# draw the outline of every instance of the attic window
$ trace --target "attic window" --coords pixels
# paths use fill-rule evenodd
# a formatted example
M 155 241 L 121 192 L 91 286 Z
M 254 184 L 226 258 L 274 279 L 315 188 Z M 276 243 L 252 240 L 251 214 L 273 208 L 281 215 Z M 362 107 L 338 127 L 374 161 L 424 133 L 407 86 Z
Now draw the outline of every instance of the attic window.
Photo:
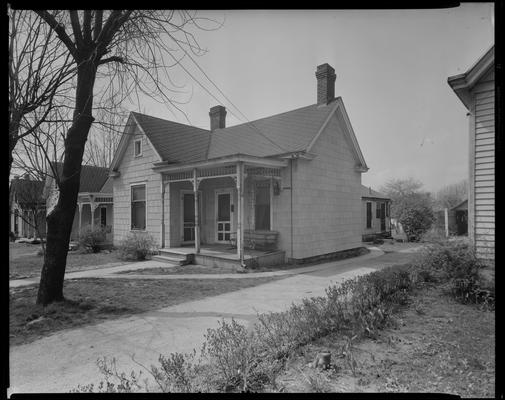
M 141 156 L 142 154 L 142 143 L 141 139 L 138 139 L 134 141 L 134 156 L 137 157 Z

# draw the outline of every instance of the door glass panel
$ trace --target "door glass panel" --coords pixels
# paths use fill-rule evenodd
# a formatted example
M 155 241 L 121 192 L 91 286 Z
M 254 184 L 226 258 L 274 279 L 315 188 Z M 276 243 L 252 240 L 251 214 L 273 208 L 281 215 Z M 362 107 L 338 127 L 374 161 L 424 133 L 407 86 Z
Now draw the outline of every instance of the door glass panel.
M 229 221 L 230 219 L 230 194 L 219 194 L 218 197 L 218 220 L 221 221 Z
M 184 221 L 185 223 L 190 222 L 194 223 L 195 221 L 194 206 L 194 194 L 184 194 Z

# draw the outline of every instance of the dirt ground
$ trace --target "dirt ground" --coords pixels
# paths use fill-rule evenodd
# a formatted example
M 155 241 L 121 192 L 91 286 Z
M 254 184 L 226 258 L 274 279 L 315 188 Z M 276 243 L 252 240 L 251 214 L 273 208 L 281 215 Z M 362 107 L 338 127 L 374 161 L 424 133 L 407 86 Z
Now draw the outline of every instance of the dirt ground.
M 277 378 L 277 391 L 290 392 L 422 392 L 455 394 L 464 397 L 494 397 L 495 385 L 495 312 L 480 310 L 477 306 L 460 304 L 442 294 L 440 288 L 431 287 L 418 292 L 410 305 L 398 315 L 395 325 L 382 331 L 376 339 L 365 339 L 352 344 L 352 352 L 344 348 L 346 342 L 342 337 L 328 336 L 303 347 L 288 361 L 286 371 Z M 332 366 L 327 370 L 316 370 L 308 365 L 321 350 L 329 350 L 332 355 Z

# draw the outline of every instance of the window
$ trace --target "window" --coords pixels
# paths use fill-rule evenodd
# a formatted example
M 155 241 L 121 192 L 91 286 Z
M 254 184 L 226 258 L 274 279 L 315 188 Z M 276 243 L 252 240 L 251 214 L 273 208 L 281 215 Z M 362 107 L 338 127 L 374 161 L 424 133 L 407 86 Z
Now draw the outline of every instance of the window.
M 255 205 L 255 230 L 270 230 L 270 182 L 256 184 Z
M 131 229 L 145 230 L 146 226 L 146 204 L 145 189 L 145 185 L 137 185 L 131 187 Z
M 141 156 L 142 154 L 142 143 L 141 139 L 138 139 L 134 141 L 134 156 L 137 157 Z
M 386 202 L 386 217 L 388 217 L 389 219 L 390 215 L 390 205 L 392 205 L 388 202 L 387 204 Z
M 366 205 L 366 228 L 371 228 L 372 226 L 372 204 L 371 202 L 367 202 Z
M 376 202 L 376 218 L 381 218 L 381 204 L 380 202 Z

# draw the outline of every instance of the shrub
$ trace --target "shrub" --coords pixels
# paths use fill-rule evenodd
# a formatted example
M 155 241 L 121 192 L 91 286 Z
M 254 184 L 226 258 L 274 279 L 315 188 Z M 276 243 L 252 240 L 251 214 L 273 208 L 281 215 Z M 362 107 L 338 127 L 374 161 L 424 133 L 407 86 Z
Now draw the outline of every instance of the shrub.
M 449 293 L 457 300 L 464 303 L 479 303 L 484 304 L 489 307 L 494 307 L 494 295 L 493 290 L 484 289 L 481 277 L 480 272 L 485 266 L 478 260 L 472 247 L 466 241 L 457 241 L 441 240 L 431 244 L 422 251 L 414 263 L 420 281 L 436 282 L 447 284 L 449 289 Z
M 105 242 L 106 238 L 106 234 L 105 230 L 101 227 L 95 227 L 87 226 L 82 228 L 79 234 L 79 243 L 83 248 L 91 251 L 94 253 L 98 253 L 100 250 L 100 246 Z
M 9 236 L 9 240 L 12 242 L 14 242 L 16 239 L 16 235 L 11 231 L 10 230 Z
M 150 234 L 142 232 L 130 232 L 121 242 L 118 249 L 119 251 L 119 257 L 126 260 L 145 260 L 147 256 L 154 254 L 157 250 L 154 238 Z

